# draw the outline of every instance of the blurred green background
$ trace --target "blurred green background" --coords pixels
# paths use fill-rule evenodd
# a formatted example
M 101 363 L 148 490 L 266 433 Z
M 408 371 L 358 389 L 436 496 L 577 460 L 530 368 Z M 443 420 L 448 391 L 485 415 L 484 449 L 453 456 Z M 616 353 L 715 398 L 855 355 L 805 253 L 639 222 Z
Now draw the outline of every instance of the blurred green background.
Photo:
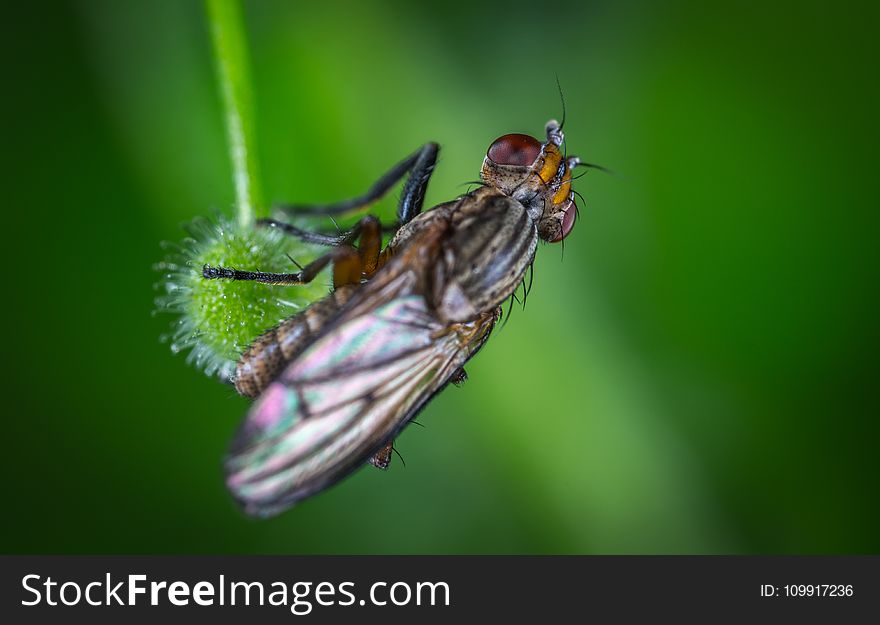
M 186 364 L 158 341 L 172 318 L 151 316 L 160 240 L 180 240 L 180 224 L 212 209 L 231 210 L 233 193 L 209 35 L 200 2 L 115 2 L 105 1 L 8 8 L 3 24 L 3 186 L 6 289 L 2 546 L 3 552 L 442 553 L 808 553 L 880 551 L 878 488 L 878 109 L 876 16 L 842 3 L 526 3 L 246 3 L 264 194 L 271 200 L 324 201 L 356 195 L 393 163 L 429 139 L 442 143 L 441 161 L 429 189 L 428 205 L 457 196 L 475 176 L 489 142 L 505 132 L 541 133 L 545 120 L 561 114 L 554 73 L 566 91 L 568 151 L 621 172 L 617 178 L 593 171 L 576 185 L 588 202 L 567 245 L 540 247 L 530 301 L 469 366 L 470 382 L 437 398 L 398 443 L 405 460 L 385 474 L 368 468 L 290 512 L 266 522 L 244 518 L 224 490 L 220 460 L 248 403 Z M 383 218 L 393 215 L 393 196 L 378 208 Z

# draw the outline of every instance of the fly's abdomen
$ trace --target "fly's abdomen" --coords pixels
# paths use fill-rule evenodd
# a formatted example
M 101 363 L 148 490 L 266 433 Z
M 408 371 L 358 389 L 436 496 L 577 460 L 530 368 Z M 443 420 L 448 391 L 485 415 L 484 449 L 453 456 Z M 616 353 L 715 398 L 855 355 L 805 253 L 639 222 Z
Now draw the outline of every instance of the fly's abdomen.
M 242 395 L 249 397 L 256 397 L 274 380 L 288 362 L 295 358 L 311 341 L 324 325 L 350 298 L 356 286 L 341 286 L 326 297 L 312 304 L 301 312 L 288 318 L 259 336 L 243 353 L 237 364 L 234 379 L 235 388 Z

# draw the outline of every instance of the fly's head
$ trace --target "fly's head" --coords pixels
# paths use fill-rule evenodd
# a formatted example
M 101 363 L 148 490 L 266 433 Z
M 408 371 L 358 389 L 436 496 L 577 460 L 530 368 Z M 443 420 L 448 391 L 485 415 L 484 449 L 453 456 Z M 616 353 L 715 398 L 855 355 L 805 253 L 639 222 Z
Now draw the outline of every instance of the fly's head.
M 484 159 L 481 171 L 481 180 L 523 204 L 536 224 L 539 236 L 547 242 L 560 242 L 572 231 L 575 222 L 576 211 L 571 184 L 571 170 L 581 162 L 576 156 L 565 157 L 561 150 L 564 137 L 561 126 L 556 120 L 551 120 L 545 125 L 546 139 L 543 143 L 532 136 L 523 134 L 508 134 L 500 137 L 491 144 Z

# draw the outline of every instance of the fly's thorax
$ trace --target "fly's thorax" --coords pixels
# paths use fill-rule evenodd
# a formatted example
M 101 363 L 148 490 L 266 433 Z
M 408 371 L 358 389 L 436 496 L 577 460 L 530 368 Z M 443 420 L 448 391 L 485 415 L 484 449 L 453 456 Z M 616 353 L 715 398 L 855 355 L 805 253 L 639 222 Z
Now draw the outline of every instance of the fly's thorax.
M 424 232 L 433 229 L 441 223 L 445 226 L 459 200 L 453 200 L 436 206 L 418 215 L 413 219 L 399 228 L 387 246 L 393 255 L 401 249 Z
M 510 134 L 500 137 L 490 146 L 481 168 L 481 178 L 483 182 L 522 204 L 536 225 L 540 238 L 549 242 L 560 242 L 573 228 L 576 213 L 571 185 L 571 169 L 580 161 L 575 157 L 566 158 L 561 151 L 563 133 L 558 123 L 552 120 L 546 126 L 547 139 L 543 143 L 531 136 L 522 134 Z
M 534 256 L 538 239 L 536 226 L 524 205 L 494 188 L 484 187 L 459 199 L 449 217 L 450 223 L 449 234 L 444 240 L 434 273 L 433 286 L 435 309 L 443 320 L 455 322 L 468 321 L 492 311 L 516 289 Z

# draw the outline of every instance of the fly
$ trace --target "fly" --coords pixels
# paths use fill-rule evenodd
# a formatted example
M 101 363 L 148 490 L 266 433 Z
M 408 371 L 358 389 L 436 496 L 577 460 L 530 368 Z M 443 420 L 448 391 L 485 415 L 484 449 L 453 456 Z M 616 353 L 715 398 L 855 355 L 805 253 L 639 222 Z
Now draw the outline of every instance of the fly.
M 512 296 L 534 259 L 538 241 L 560 242 L 573 230 L 577 212 L 571 185 L 572 169 L 583 163 L 577 158 L 562 155 L 563 127 L 553 119 L 545 127 L 546 141 L 522 134 L 507 134 L 492 142 L 482 163 L 480 185 L 476 190 L 423 212 L 424 195 L 437 158 L 439 145 L 430 142 L 391 169 L 362 196 L 331 205 L 279 207 L 282 214 L 335 216 L 369 207 L 406 176 L 397 211 L 397 223 L 384 230 L 376 216 L 365 216 L 349 231 L 334 235 L 305 231 L 287 222 L 264 218 L 259 225 L 278 228 L 305 241 L 330 246 L 330 250 L 295 273 L 272 273 L 205 266 L 202 273 L 205 279 L 249 280 L 274 285 L 306 284 L 328 265 L 332 266 L 333 292 L 258 337 L 240 358 L 232 380 L 239 394 L 256 398 L 225 459 L 226 485 L 248 514 L 269 517 L 330 486 L 367 462 L 384 469 L 390 464 L 394 439 L 429 400 L 449 383 L 461 384 L 466 378 L 463 366 L 485 343 L 501 314 L 500 303 Z M 394 232 L 389 244 L 382 248 L 382 234 Z

